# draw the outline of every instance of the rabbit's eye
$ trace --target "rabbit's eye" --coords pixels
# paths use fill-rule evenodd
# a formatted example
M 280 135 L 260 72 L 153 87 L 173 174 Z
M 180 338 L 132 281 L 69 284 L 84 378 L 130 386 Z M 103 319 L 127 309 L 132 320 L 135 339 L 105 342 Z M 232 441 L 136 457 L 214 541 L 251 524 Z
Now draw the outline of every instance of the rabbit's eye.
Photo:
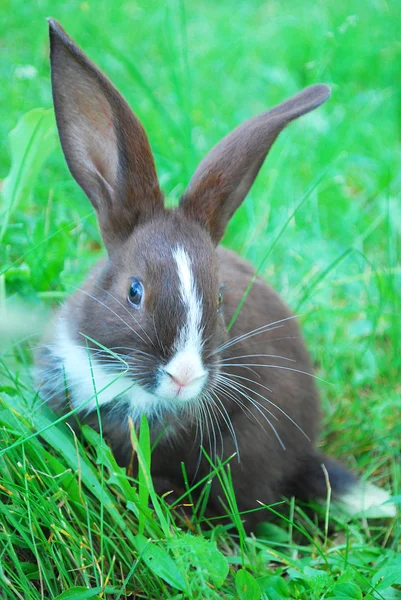
M 138 278 L 134 278 L 131 285 L 129 290 L 128 299 L 129 303 L 137 308 L 140 306 L 143 296 L 144 290 L 142 282 Z

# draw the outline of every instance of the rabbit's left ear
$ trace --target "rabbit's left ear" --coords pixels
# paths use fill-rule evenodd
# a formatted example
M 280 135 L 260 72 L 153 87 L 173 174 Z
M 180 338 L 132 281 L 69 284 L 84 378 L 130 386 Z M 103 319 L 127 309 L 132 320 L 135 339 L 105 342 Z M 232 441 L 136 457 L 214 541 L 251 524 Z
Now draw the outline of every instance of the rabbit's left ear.
M 322 83 L 305 89 L 295 96 L 270 110 L 245 122 L 228 135 L 211 150 L 197 168 L 180 203 L 180 207 L 188 217 L 199 222 L 207 228 L 216 244 L 220 241 L 229 220 L 248 192 L 261 167 L 270 148 L 278 135 L 289 122 L 320 106 L 330 95 L 330 88 Z
M 151 149 L 144 129 L 124 99 L 106 77 L 86 56 L 55 20 L 49 18 L 52 86 L 57 125 L 64 154 L 71 172 L 96 209 L 100 228 L 107 249 L 111 252 L 120 246 L 136 226 L 163 210 L 163 200 L 158 181 Z

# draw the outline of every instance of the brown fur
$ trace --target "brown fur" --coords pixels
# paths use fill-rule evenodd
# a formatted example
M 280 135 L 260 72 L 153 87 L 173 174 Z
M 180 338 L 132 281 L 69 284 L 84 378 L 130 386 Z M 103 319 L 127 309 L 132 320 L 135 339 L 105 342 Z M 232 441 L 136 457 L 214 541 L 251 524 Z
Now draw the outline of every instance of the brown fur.
M 320 422 L 320 408 L 311 365 L 297 322 L 276 293 L 261 279 L 257 277 L 237 319 L 228 335 L 226 329 L 255 273 L 250 265 L 232 252 L 215 246 L 221 238 L 228 220 L 245 197 L 277 135 L 288 122 L 320 105 L 330 95 L 327 86 L 312 86 L 277 107 L 242 124 L 213 148 L 197 169 L 177 210 L 169 211 L 164 208 L 148 141 L 141 125 L 117 91 L 79 49 L 56 22 L 50 21 L 53 96 L 61 141 L 69 167 L 97 210 L 101 231 L 109 253 L 108 259 L 98 265 L 80 292 L 74 295 L 62 310 L 77 344 L 84 344 L 83 333 L 91 349 L 123 347 L 128 363 L 132 357 L 129 348 L 145 352 L 146 373 L 138 383 L 152 392 L 159 367 L 171 359 L 173 343 L 184 322 L 184 310 L 178 296 L 178 277 L 171 250 L 179 243 L 191 258 L 197 287 L 202 292 L 204 338 L 202 360 L 209 373 L 206 389 L 217 395 L 224 409 L 213 411 L 218 429 L 213 433 L 210 423 L 203 422 L 203 430 L 189 417 L 166 411 L 161 420 L 151 422 L 153 438 L 170 424 L 177 433 L 172 439 L 162 438 L 152 456 L 152 470 L 156 479 L 176 488 L 182 487 L 181 462 L 185 462 L 189 478 L 203 477 L 210 469 L 206 460 L 198 461 L 201 441 L 210 452 L 226 458 L 239 449 L 240 461 L 232 460 L 232 473 L 239 510 L 254 509 L 257 500 L 267 503 L 278 501 L 283 494 L 296 494 L 303 498 L 326 495 L 326 484 L 321 464 L 324 460 L 332 478 L 333 493 L 340 493 L 353 479 L 348 473 L 314 450 Z M 128 428 L 128 407 L 121 399 L 117 405 L 101 407 L 103 431 L 121 464 L 128 465 L 132 454 Z M 144 307 L 137 311 L 125 302 L 133 276 L 141 279 L 145 288 Z M 58 362 L 50 347 L 39 360 L 46 392 L 52 391 L 47 374 Z M 272 328 L 220 350 L 222 343 L 271 323 Z M 243 394 L 218 387 L 218 377 L 223 373 L 242 386 Z M 59 411 L 67 411 L 65 393 L 53 393 L 50 402 Z M 221 511 L 218 485 L 214 483 L 210 502 L 216 511 Z M 218 311 L 218 296 L 221 283 L 225 285 L 223 306 Z M 97 429 L 97 414 L 86 415 L 86 421 Z M 261 516 L 258 512 L 247 520 L 251 529 Z M 236 445 L 227 419 L 231 421 L 237 437 Z M 246 398 L 248 392 L 255 403 Z

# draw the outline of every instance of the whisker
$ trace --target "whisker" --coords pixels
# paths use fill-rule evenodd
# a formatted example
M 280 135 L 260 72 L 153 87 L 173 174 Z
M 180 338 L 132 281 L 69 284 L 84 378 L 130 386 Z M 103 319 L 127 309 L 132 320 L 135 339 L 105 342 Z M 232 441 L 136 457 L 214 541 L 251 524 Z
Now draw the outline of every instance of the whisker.
M 253 412 L 249 408 L 242 400 L 234 395 L 237 390 L 234 388 L 229 387 L 225 384 L 220 382 L 215 384 L 216 391 L 220 392 L 231 400 L 239 406 L 244 414 L 251 420 L 251 419 L 255 420 L 259 425 L 260 423 Z M 234 393 L 230 390 L 234 390 Z
M 213 438 L 213 449 L 212 451 L 211 440 L 210 430 L 207 426 L 207 431 L 209 439 L 209 450 L 211 457 L 215 457 L 217 453 L 217 447 L 215 429 L 213 420 L 211 415 L 211 411 L 209 409 L 209 404 L 206 400 L 203 405 L 205 409 L 205 414 L 207 414 L 211 429 Z M 206 399 L 207 401 L 207 396 Z
M 302 336 L 279 336 L 281 337 L 263 339 L 261 340 L 255 340 L 246 345 L 248 346 L 246 347 L 251 347 L 262 344 L 266 345 L 267 344 L 271 342 L 286 340 L 292 340 L 296 339 L 298 340 L 302 340 Z
M 132 312 L 128 310 L 128 308 L 124 305 L 110 292 L 99 286 L 99 283 L 95 285 L 101 290 L 107 294 L 119 304 L 128 314 L 136 323 L 140 328 L 148 339 L 152 346 L 154 347 L 154 343 L 153 342 L 145 330 L 132 313 Z
M 258 402 L 256 399 L 252 398 L 248 395 L 246 395 L 246 397 L 250 402 L 255 403 L 259 406 L 263 408 L 271 417 L 277 421 L 279 420 L 278 417 L 265 406 Z M 235 382 L 230 381 L 232 380 L 225 380 L 225 384 L 221 381 L 221 385 L 226 385 L 226 386 L 230 385 L 231 389 L 238 391 L 240 393 L 244 392 L 236 386 L 238 385 L 242 385 Z M 248 390 L 251 391 L 255 393 L 257 393 L 250 389 Z M 243 386 L 241 386 L 245 389 L 247 387 Z M 274 403 L 270 403 L 274 405 L 275 407 Z
M 235 337 L 230 339 L 210 354 L 212 355 L 222 351 L 226 349 L 232 345 L 237 343 L 245 339 L 248 339 L 254 335 L 267 331 L 278 328 L 279 327 L 272 327 L 284 322 L 297 318 L 301 315 L 292 315 L 290 316 L 270 323 L 259 327 L 244 334 Z
M 212 399 L 212 393 L 218 404 L 215 403 L 216 408 L 218 409 L 227 427 L 231 434 L 234 444 L 235 448 L 238 458 L 238 462 L 240 462 L 240 455 L 236 433 L 230 417 L 223 403 L 218 396 L 214 391 L 210 391 L 209 395 Z M 222 443 L 222 450 L 221 455 L 223 458 L 224 452 L 224 443 Z M 220 410 L 219 404 L 222 408 Z
M 75 389 L 88 381 L 86 376 L 74 381 L 68 381 L 63 371 L 45 380 L 45 384 L 38 389 L 38 397 L 44 401 L 34 404 L 34 409 L 38 410 L 47 403 L 56 397 L 66 395 L 66 402 L 71 391 L 73 394 Z M 152 375 L 153 371 L 142 371 L 135 372 L 135 376 L 130 384 L 124 391 L 119 393 L 118 396 L 122 396 L 136 385 L 143 385 L 146 381 L 146 376 Z M 117 373 L 113 370 L 110 370 L 110 374 L 115 376 L 115 378 L 99 389 L 93 390 L 96 395 L 100 395 L 128 372 L 130 374 L 131 368 Z M 62 385 L 56 385 L 59 380 Z M 84 405 L 87 401 L 86 399 L 83 403 Z
M 82 289 L 71 286 L 72 287 L 78 291 L 84 294 L 96 302 L 97 302 L 108 310 L 113 314 L 123 323 L 136 335 L 140 338 L 145 345 L 146 345 L 146 343 L 142 336 L 136 331 L 119 315 L 110 307 L 91 294 Z
M 277 369 L 281 369 L 289 371 L 295 372 L 309 376 L 324 383 L 329 384 L 329 382 L 319 377 L 312 373 L 297 369 L 280 365 L 275 365 L 244 363 L 222 363 L 218 366 L 233 367 L 256 367 Z
M 164 345 L 162 344 L 158 334 L 155 322 L 155 316 L 153 311 L 152 316 L 153 324 L 156 337 L 159 346 L 164 354 L 166 354 L 166 351 Z
M 241 383 L 237 382 L 237 385 L 244 388 L 253 393 L 267 402 L 275 408 L 287 418 L 305 437 L 309 441 L 311 441 L 309 437 L 302 428 L 298 425 L 294 419 L 289 415 L 278 405 L 272 401 L 255 390 L 253 390 L 247 386 Z M 271 391 L 263 385 L 258 382 L 250 380 L 242 376 L 234 375 L 235 378 L 242 379 L 255 383 L 260 386 Z M 225 373 L 226 378 L 232 375 Z
M 227 377 L 233 378 L 237 378 L 245 380 L 251 383 L 258 383 L 259 386 L 262 387 L 268 391 L 272 393 L 273 393 L 273 390 L 263 384 L 261 384 L 252 379 L 242 376 L 224 371 L 221 371 L 221 374 Z
M 262 378 L 260 372 L 259 374 L 256 370 L 245 364 L 243 368 L 248 370 L 250 371 L 256 376 L 260 379 Z M 229 367 L 230 365 L 230 363 L 225 363 L 221 361 L 216 361 L 216 366 L 221 367 Z M 231 365 L 234 366 L 236 365 Z
M 278 420 L 276 416 L 272 414 L 269 410 L 260 403 L 248 395 L 232 386 L 227 386 L 224 382 L 215 387 L 217 387 L 223 395 L 233 400 L 239 407 L 248 419 L 255 421 L 263 430 L 266 434 L 267 431 L 263 424 L 244 402 L 239 398 L 235 397 L 231 391 L 240 393 L 242 395 L 248 400 L 261 415 L 268 424 L 271 429 L 272 425 L 270 421 L 262 412 L 263 409 L 274 418 Z
M 249 355 L 244 355 L 233 357 L 225 357 L 222 359 L 216 361 L 216 364 L 221 367 L 222 366 L 228 366 L 228 364 L 222 361 L 230 361 L 245 358 L 267 357 L 272 358 L 276 358 L 286 360 L 293 362 L 297 362 L 295 360 L 290 358 L 279 355 L 265 354 L 251 354 Z M 245 363 L 241 363 L 245 369 L 252 371 L 258 378 L 261 378 L 261 374 L 254 370 L 249 364 Z M 234 363 L 233 366 L 237 366 Z
M 276 358 L 286 360 L 293 362 L 296 362 L 296 360 L 284 356 L 271 354 L 249 354 L 247 355 L 243 355 L 231 357 L 225 357 L 224 360 L 232 360 L 245 358 L 262 357 Z M 219 363 L 222 361 L 217 361 L 215 362 Z
M 116 352 L 116 350 L 121 349 L 126 349 L 123 347 L 102 347 L 94 348 L 88 345 L 84 345 L 74 344 L 74 348 L 81 349 L 90 352 L 91 356 L 95 357 L 103 354 L 121 358 L 126 359 L 129 355 Z M 45 344 L 47 345 L 38 346 L 37 349 L 45 349 L 53 353 L 53 356 L 58 356 L 57 352 L 58 348 L 55 344 Z M 138 352 L 140 354 L 153 359 L 152 355 L 141 351 L 129 348 L 125 348 L 132 353 Z M 140 357 L 134 357 L 138 359 Z
M 211 356 L 217 353 L 223 352 L 232 346 L 236 344 L 247 340 L 250 338 L 260 334 L 269 332 L 275 329 L 282 328 L 283 325 L 270 326 L 270 325 L 258 330 L 254 330 L 242 335 L 231 339 L 223 345 L 212 352 L 209 356 Z
M 115 347 L 111 347 L 107 349 L 112 351 L 119 350 L 125 350 L 129 352 L 130 354 L 133 353 L 138 353 L 145 356 L 153 359 L 154 357 L 149 353 L 143 351 L 137 348 L 125 347 L 121 346 L 117 346 Z M 126 354 L 122 355 L 125 356 Z
M 122 372 L 131 372 L 135 373 L 139 370 L 143 369 L 146 364 L 138 364 L 129 363 L 125 361 L 121 361 L 115 362 L 105 358 L 103 359 L 96 359 L 95 366 L 99 365 L 102 369 L 119 374 Z M 52 379 L 47 376 L 55 374 L 55 377 L 65 373 L 64 365 L 62 364 L 51 368 L 52 369 L 43 368 L 39 370 L 38 375 L 41 375 L 41 381 L 47 383 Z M 90 367 L 91 363 L 89 361 L 88 366 Z
M 219 434 L 220 440 L 220 444 L 221 448 L 220 453 L 220 458 L 222 461 L 224 450 L 224 442 L 220 425 L 219 421 L 216 415 L 214 415 L 213 410 L 214 408 L 218 410 L 221 415 L 222 415 L 222 413 L 219 407 L 216 403 L 211 396 L 209 392 L 206 393 L 206 398 L 208 402 L 212 405 L 211 408 L 212 414 L 216 417 L 215 419 L 215 423 Z M 215 452 L 213 459 L 216 460 L 217 456 L 217 449 L 216 447 Z
M 196 409 L 197 415 L 197 433 L 198 431 L 198 421 L 199 423 L 199 451 L 195 471 L 192 481 L 193 483 L 199 471 L 202 457 L 203 441 L 204 426 L 203 419 L 206 425 L 206 418 L 204 410 L 203 403 L 204 396 L 202 395 Z M 195 438 L 194 443 L 195 445 L 197 437 Z
M 266 421 L 276 437 L 281 446 L 284 451 L 286 448 L 278 432 L 272 423 L 262 411 L 257 404 L 259 404 L 241 389 L 236 390 L 245 397 L 254 407 L 262 416 Z M 276 416 L 271 414 L 266 407 L 262 407 L 272 416 L 277 420 L 278 420 Z

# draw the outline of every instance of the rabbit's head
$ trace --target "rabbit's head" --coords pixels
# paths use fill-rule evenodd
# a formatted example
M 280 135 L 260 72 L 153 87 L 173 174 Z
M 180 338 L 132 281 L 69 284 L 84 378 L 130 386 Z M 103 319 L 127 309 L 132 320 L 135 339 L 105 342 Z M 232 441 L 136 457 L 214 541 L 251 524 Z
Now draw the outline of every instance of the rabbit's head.
M 107 261 L 92 283 L 83 288 L 85 299 L 73 317 L 76 330 L 85 335 L 86 343 L 95 351 L 95 361 L 126 365 L 130 377 L 156 399 L 170 400 L 184 406 L 212 389 L 214 376 L 219 367 L 220 350 L 227 336 L 224 320 L 224 301 L 216 250 L 229 220 L 248 192 L 274 140 L 287 123 L 317 107 L 329 97 L 329 88 L 323 84 L 309 87 L 288 101 L 242 124 L 210 151 L 196 171 L 177 208 L 171 211 L 165 208 L 148 139 L 142 126 L 125 101 L 108 80 L 66 34 L 57 22 L 50 19 L 51 60 L 53 96 L 59 134 L 65 156 L 72 174 L 96 209 L 100 229 L 108 254 Z

